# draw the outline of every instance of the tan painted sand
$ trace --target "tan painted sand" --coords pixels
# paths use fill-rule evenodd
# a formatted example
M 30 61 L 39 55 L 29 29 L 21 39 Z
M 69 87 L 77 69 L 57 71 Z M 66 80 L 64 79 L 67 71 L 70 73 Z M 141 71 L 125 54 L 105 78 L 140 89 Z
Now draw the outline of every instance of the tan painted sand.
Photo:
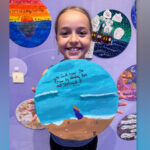
M 77 140 L 78 141 L 88 139 L 93 137 L 97 135 L 103 131 L 104 129 L 108 127 L 111 122 L 112 122 L 113 118 L 109 119 L 89 119 L 85 117 L 84 116 L 81 120 L 77 120 L 69 119 L 65 120 L 60 126 L 58 126 L 54 124 L 45 125 L 45 128 L 52 133 L 57 136 L 63 139 L 73 140 Z

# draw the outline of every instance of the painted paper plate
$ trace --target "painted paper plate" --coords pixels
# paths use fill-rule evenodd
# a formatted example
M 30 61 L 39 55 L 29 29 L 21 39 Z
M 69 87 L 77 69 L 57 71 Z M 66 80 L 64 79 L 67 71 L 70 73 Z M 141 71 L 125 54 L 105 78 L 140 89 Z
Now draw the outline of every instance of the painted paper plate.
M 49 69 L 44 75 L 39 82 L 36 88 L 35 99 L 35 104 L 36 112 L 41 122 L 50 132 L 59 137 L 65 139 L 76 140 L 80 141 L 81 140 L 88 139 L 95 136 L 107 128 L 113 119 L 117 111 L 118 105 L 118 99 L 117 88 L 111 76 L 100 66 L 92 62 L 86 60 L 76 59 L 71 60 L 67 60 L 59 63 Z
M 26 127 L 33 129 L 42 129 L 45 127 L 40 123 L 39 119 L 38 119 L 34 121 L 32 121 L 32 119 L 35 114 L 35 110 L 31 111 L 28 111 L 27 108 L 32 108 L 33 106 L 33 104 L 28 104 L 27 101 L 28 100 L 24 101 L 17 106 L 16 111 L 16 117 L 19 122 Z
M 9 8 L 10 10 L 9 24 L 10 28 L 10 39 L 16 43 L 17 44 L 24 47 L 33 47 L 37 46 L 41 44 L 47 39 L 51 29 L 51 17 L 46 6 L 40 1 L 42 0 L 10 0 Z
M 118 135 L 121 139 L 128 140 L 132 140 L 136 139 L 136 114 L 130 114 L 126 116 L 120 121 L 119 125 L 118 123 L 117 131 Z
M 135 1 L 131 11 L 131 16 L 132 22 L 135 28 L 136 28 L 136 0 Z
M 110 58 L 114 57 L 118 55 L 124 51 L 128 45 L 131 37 L 131 27 L 130 23 L 128 19 L 124 14 L 119 11 L 115 10 L 105 10 L 96 15 L 92 20 L 93 31 L 92 36 L 92 41 L 95 43 L 94 48 L 94 55 L 99 57 L 106 58 Z
M 124 99 L 131 101 L 136 101 L 136 65 L 133 65 L 131 66 L 124 71 L 120 76 L 117 82 L 117 86 L 118 90 L 119 91 L 123 94 L 125 98 Z

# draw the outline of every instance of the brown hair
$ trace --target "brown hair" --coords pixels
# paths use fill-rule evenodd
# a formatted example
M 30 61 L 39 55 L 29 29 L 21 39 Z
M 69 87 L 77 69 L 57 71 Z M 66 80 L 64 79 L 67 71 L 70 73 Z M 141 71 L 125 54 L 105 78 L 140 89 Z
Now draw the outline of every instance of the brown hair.
M 56 19 L 55 24 L 55 33 L 57 37 L 58 23 L 58 21 L 61 15 L 67 11 L 70 10 L 75 10 L 80 12 L 86 15 L 88 19 L 90 27 L 90 31 L 92 34 L 92 28 L 91 19 L 89 14 L 84 8 L 76 6 L 71 6 L 67 7 L 62 10 L 61 10 Z

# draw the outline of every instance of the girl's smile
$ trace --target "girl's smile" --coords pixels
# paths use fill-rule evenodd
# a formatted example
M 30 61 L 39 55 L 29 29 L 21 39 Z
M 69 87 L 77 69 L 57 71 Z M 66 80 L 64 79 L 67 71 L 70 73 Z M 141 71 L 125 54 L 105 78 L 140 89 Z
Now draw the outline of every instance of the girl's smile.
M 89 48 L 91 40 L 91 36 L 90 29 L 89 21 L 85 14 L 82 13 L 75 10 L 69 10 L 67 11 L 61 15 L 58 21 L 58 32 L 56 37 L 58 45 L 58 47 L 60 51 L 64 56 L 65 59 L 84 59 L 85 55 Z

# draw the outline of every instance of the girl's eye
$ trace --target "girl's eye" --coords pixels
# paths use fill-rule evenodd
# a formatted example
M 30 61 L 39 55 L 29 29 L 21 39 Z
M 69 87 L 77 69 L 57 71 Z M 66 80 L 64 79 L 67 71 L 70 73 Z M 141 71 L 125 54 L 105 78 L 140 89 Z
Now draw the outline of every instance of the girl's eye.
M 88 33 L 84 31 L 80 31 L 79 34 L 80 36 L 84 36 Z
M 62 32 L 61 35 L 66 36 L 70 33 L 67 32 Z

